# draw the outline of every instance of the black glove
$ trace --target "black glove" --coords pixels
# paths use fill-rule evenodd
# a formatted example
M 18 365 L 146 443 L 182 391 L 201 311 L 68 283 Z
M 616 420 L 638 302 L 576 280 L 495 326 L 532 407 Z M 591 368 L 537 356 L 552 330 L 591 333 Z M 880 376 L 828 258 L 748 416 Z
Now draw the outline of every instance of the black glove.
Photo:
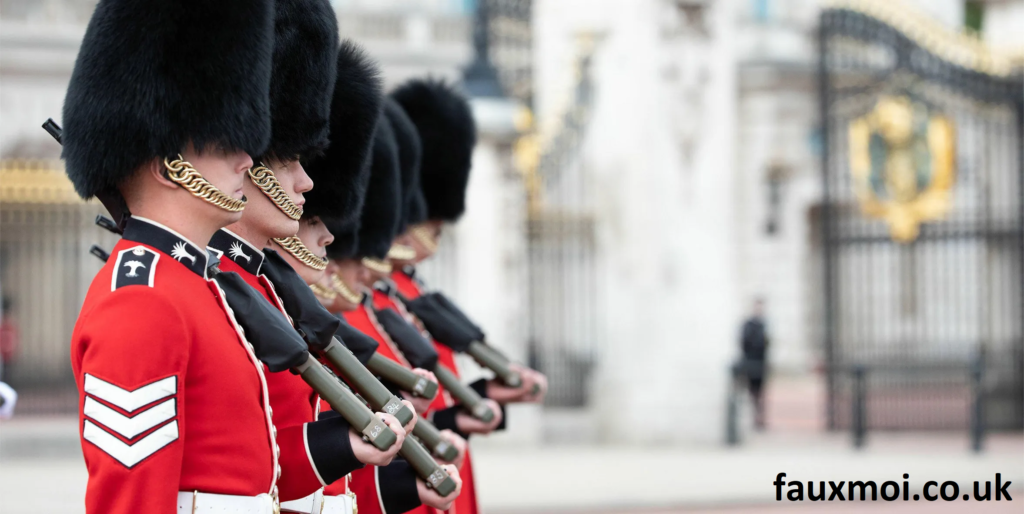
M 309 355 L 306 344 L 299 336 L 283 314 L 260 293 L 247 283 L 236 273 L 211 270 L 210 274 L 224 293 L 226 302 L 233 312 L 235 319 L 244 331 L 245 338 L 253 345 L 253 350 L 259 360 L 266 364 L 271 372 L 277 372 L 297 367 L 307 362 Z
M 376 310 L 376 316 L 380 324 L 399 348 L 413 367 L 431 370 L 437 365 L 438 353 L 431 343 L 413 326 L 408 323 L 401 315 L 390 309 Z

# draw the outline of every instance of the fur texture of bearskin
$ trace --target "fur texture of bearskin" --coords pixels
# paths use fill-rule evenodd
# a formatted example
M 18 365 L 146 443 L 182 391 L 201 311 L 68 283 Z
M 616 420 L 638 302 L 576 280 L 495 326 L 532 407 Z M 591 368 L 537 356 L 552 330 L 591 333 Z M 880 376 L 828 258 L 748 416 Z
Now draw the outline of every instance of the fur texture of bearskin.
M 272 65 L 274 5 L 270 0 L 180 0 L 173 2 L 130 0 L 101 0 L 88 25 L 69 84 L 63 108 L 63 154 L 67 173 L 79 195 L 87 199 L 101 192 L 114 190 L 143 164 L 154 158 L 177 156 L 191 141 L 198 150 L 214 145 L 258 155 L 264 154 L 271 136 L 269 91 Z
M 391 124 L 394 134 L 398 152 L 401 175 L 401 211 L 399 221 L 398 234 L 405 232 L 407 224 L 406 220 L 415 200 L 419 189 L 420 173 L 420 162 L 422 151 L 421 144 L 417 130 L 400 105 L 391 98 L 386 98 L 384 112 Z
M 328 145 L 330 109 L 337 74 L 339 39 L 336 15 L 328 0 L 276 0 L 275 32 L 272 76 L 270 86 L 271 117 L 271 140 L 265 155 L 285 160 L 319 155 Z
M 358 216 L 363 204 L 362 190 L 368 180 L 370 155 L 377 123 L 380 118 L 383 95 L 379 67 L 353 42 L 347 40 L 342 43 L 338 53 L 337 74 L 330 110 L 330 144 L 322 154 L 303 161 L 304 167 L 314 183 L 313 189 L 305 194 L 304 215 L 334 218 L 334 222 L 343 224 Z
M 382 259 L 386 256 L 397 234 L 401 209 L 401 199 L 399 159 L 392 127 L 386 117 L 382 116 L 378 124 L 373 146 L 371 171 L 362 211 L 358 236 L 358 256 Z
M 422 142 L 421 175 L 421 185 L 427 208 L 427 218 L 436 220 L 455 221 L 465 212 L 465 199 L 471 164 L 472 152 L 476 142 L 476 127 L 467 99 L 452 87 L 440 81 L 415 79 L 405 83 L 395 90 L 391 95 L 402 107 L 417 129 Z

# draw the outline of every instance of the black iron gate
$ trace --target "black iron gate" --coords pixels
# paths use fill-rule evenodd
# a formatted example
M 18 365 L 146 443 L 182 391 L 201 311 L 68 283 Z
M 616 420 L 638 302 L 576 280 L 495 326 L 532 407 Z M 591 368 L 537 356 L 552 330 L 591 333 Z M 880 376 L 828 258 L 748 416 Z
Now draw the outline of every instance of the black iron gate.
M 1022 128 L 1024 92 L 1021 70 L 970 37 L 945 33 L 922 18 L 906 15 L 880 2 L 849 3 L 823 12 L 820 27 L 820 88 L 823 125 L 823 181 L 824 347 L 827 364 L 829 428 L 850 426 L 854 369 L 865 369 L 866 421 L 869 428 L 967 429 L 974 404 L 970 372 L 976 363 L 982 364 L 983 418 L 991 428 L 1020 428 L 1024 422 L 1024 250 L 1024 132 Z

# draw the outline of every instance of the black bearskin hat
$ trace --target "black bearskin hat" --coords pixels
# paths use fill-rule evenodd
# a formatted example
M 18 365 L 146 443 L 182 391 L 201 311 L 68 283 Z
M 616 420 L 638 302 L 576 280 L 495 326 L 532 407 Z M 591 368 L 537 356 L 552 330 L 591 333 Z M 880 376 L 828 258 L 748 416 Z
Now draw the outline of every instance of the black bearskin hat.
M 417 128 L 422 143 L 421 176 L 420 185 L 426 202 L 428 219 L 454 221 L 462 215 L 465 209 L 465 197 L 471 164 L 472 151 L 476 141 L 476 129 L 469 104 L 465 97 L 443 82 L 429 80 L 412 80 L 402 85 L 391 94 L 400 105 Z
M 419 190 L 420 173 L 421 143 L 416 128 L 400 106 L 391 98 L 386 98 L 384 112 L 392 127 L 398 152 L 401 175 L 401 211 L 397 231 L 398 235 L 406 231 L 408 214 Z
M 341 260 L 353 258 L 357 255 L 359 238 L 358 234 L 360 227 L 360 221 L 358 217 L 353 218 L 341 221 L 337 220 L 325 219 L 323 221 L 333 236 L 333 242 L 326 249 L 327 257 L 334 260 Z M 363 190 L 365 194 L 365 188 Z
M 331 100 L 337 74 L 337 56 L 339 41 L 336 15 L 328 0 L 276 0 L 273 70 L 270 86 L 271 114 L 272 118 L 270 143 L 264 155 L 286 160 L 302 156 L 317 155 L 327 147 Z
M 412 193 L 410 201 L 406 205 L 405 217 L 404 221 L 407 227 L 419 224 L 427 220 L 427 205 L 421 188 L 417 187 Z
M 314 188 L 305 194 L 304 215 L 333 218 L 336 223 L 343 224 L 358 216 L 362 205 L 362 192 L 368 176 L 370 151 L 383 100 L 382 85 L 378 66 L 353 42 L 347 40 L 342 43 L 337 55 L 337 77 L 330 105 L 330 143 L 321 155 L 303 161 L 305 169 L 314 183 Z
M 357 256 L 384 259 L 387 255 L 397 234 L 401 209 L 401 198 L 399 160 L 392 127 L 386 117 L 382 116 L 378 124 L 373 146 L 371 169 L 360 221 Z
M 113 190 L 150 159 L 176 156 L 191 141 L 198 150 L 213 144 L 255 155 L 263 154 L 271 138 L 269 92 L 273 46 L 274 4 L 269 0 L 181 0 L 173 2 L 126 0 L 100 0 L 88 25 L 69 84 L 63 108 L 63 154 L 67 173 L 80 196 L 87 199 L 101 192 Z

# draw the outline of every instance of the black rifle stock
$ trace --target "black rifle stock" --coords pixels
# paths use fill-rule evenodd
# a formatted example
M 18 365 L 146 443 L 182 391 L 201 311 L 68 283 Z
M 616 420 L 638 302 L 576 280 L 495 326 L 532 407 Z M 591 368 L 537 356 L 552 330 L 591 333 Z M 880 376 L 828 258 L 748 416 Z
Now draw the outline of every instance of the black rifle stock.
M 118 234 L 122 234 L 130 215 L 124 200 L 118 191 L 114 190 L 107 190 L 96 195 L 115 221 L 113 231 Z M 52 118 L 48 118 L 41 126 L 46 131 L 60 144 L 62 144 L 62 129 Z
M 111 255 L 99 246 L 94 244 L 90 248 L 89 253 L 95 256 L 102 261 L 106 263 L 110 256 Z

